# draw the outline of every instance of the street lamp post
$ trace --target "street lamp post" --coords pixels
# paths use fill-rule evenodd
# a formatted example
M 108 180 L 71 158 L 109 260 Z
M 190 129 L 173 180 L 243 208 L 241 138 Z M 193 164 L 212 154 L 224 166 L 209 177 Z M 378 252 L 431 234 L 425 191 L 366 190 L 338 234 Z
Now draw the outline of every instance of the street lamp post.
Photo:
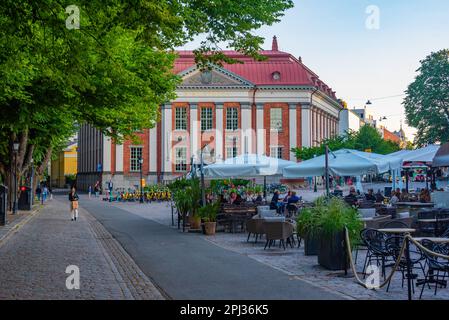
M 139 158 L 140 170 L 140 203 L 142 203 L 144 202 L 143 193 L 143 161 L 142 157 Z
M 14 181 L 13 186 L 14 186 L 13 203 L 12 213 L 15 214 L 16 214 L 17 210 L 17 155 L 19 148 L 19 144 L 18 142 L 14 142 L 13 145 L 13 156 L 14 160 L 13 169 L 13 177 Z

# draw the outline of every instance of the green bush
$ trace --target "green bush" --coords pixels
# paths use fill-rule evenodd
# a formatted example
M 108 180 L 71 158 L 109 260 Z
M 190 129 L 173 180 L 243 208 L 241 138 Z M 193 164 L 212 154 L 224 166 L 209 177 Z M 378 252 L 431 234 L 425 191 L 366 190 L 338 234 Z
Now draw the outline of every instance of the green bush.
M 206 206 L 199 208 L 199 214 L 202 219 L 206 222 L 214 222 L 216 221 L 216 217 L 219 212 L 220 208 L 220 202 L 217 201 L 212 203 L 206 205 Z

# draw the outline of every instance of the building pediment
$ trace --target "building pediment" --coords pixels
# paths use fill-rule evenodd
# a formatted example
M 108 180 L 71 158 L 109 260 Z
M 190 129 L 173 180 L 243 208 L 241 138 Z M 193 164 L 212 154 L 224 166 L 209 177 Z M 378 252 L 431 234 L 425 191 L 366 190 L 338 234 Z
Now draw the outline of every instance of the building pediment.
M 247 80 L 225 69 L 221 68 L 217 66 L 212 66 L 211 70 L 201 71 L 196 66 L 184 71 L 179 74 L 182 78 L 182 83 L 178 88 L 220 88 L 253 87 L 253 84 Z

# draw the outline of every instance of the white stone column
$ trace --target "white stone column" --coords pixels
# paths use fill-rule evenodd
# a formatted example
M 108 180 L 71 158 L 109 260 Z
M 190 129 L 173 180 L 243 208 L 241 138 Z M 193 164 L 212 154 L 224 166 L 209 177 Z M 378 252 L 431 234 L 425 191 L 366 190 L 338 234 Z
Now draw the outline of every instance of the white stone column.
M 156 173 L 157 169 L 157 132 L 156 125 L 155 127 L 150 129 L 149 132 L 149 171 L 155 173 Z
M 123 149 L 123 144 L 116 144 L 116 172 L 123 172 L 123 162 L 124 158 Z
M 103 171 L 106 172 L 110 172 L 111 170 L 111 158 L 112 154 L 111 151 L 111 147 L 112 143 L 111 142 L 111 138 L 105 135 L 103 135 L 103 156 L 102 154 L 103 159 L 102 164 L 103 162 Z
M 172 146 L 171 140 L 172 141 L 172 104 L 165 104 L 163 112 L 164 114 L 164 125 L 162 133 L 162 139 L 163 143 L 162 146 L 164 150 L 163 155 L 164 153 L 164 158 L 162 159 L 163 167 L 163 173 L 172 173 L 172 154 L 171 150 Z
M 290 153 L 290 160 L 292 161 L 296 161 L 296 158 L 295 153 L 291 152 L 291 149 L 297 147 L 297 105 L 296 103 L 293 103 L 289 104 L 289 139 L 290 147 L 289 145 Z
M 310 104 L 307 104 L 303 103 L 301 109 L 301 140 L 302 138 L 301 145 L 304 147 L 310 147 L 311 145 L 311 111 Z
M 251 107 L 249 103 L 241 103 L 241 124 L 242 128 L 241 141 L 241 146 L 242 154 L 248 153 L 252 153 L 252 136 L 251 132 L 252 130 L 251 123 L 252 125 L 251 111 Z
M 257 135 L 256 133 L 257 139 L 257 154 L 261 155 L 265 154 L 265 138 L 264 117 L 264 110 L 263 105 L 262 103 L 258 103 L 257 105 L 256 103 L 256 125 Z
M 198 113 L 198 108 L 197 104 L 190 104 L 190 141 L 191 155 L 194 156 L 195 161 L 198 161 L 199 154 L 198 153 L 198 138 L 199 140 L 198 132 L 199 128 Z
M 215 143 L 215 149 L 216 159 L 217 161 L 226 159 L 225 158 L 223 143 L 224 131 L 223 125 L 224 121 L 224 115 L 223 104 L 221 103 L 216 103 L 215 107 L 216 111 L 216 123 L 215 128 L 216 126 Z

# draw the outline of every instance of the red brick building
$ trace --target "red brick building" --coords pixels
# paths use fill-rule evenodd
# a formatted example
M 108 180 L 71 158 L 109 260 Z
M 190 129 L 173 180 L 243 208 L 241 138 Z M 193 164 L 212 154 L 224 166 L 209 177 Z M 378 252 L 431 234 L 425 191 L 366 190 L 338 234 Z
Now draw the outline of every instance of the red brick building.
M 202 147 L 205 162 L 214 162 L 244 153 L 257 153 L 285 159 L 296 160 L 290 149 L 294 147 L 315 145 L 323 139 L 338 133 L 338 117 L 341 106 L 336 97 L 335 92 L 297 58 L 289 53 L 279 51 L 277 41 L 274 36 L 271 50 L 260 52 L 268 57 L 268 61 L 256 61 L 234 51 L 225 52 L 228 56 L 241 60 L 244 64 L 225 64 L 221 67 L 213 65 L 210 71 L 201 72 L 195 65 L 193 51 L 180 51 L 173 70 L 184 80 L 177 90 L 177 99 L 161 106 L 161 120 L 154 128 L 146 130 L 139 134 L 143 143 L 135 146 L 128 140 L 122 145 L 116 145 L 107 137 L 103 136 L 87 126 L 82 127 L 79 134 L 79 157 L 84 159 L 78 169 L 78 186 L 84 188 L 100 179 L 104 186 L 109 181 L 114 182 L 114 188 L 139 186 L 140 165 L 138 159 L 143 158 L 143 174 L 148 183 L 172 179 L 189 171 L 191 161 L 198 162 Z

